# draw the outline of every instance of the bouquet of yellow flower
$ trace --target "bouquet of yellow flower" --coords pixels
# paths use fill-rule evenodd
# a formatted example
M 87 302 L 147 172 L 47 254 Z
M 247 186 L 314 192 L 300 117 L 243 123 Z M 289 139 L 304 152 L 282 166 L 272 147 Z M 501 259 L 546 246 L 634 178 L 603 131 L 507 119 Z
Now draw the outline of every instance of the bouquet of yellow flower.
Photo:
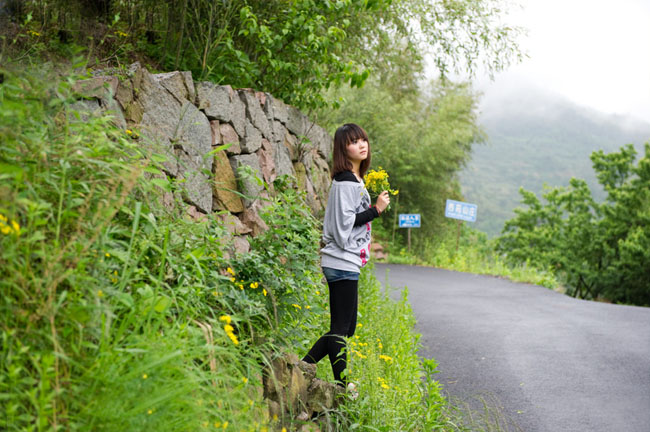
M 389 174 L 382 168 L 380 166 L 378 170 L 370 170 L 364 178 L 366 190 L 367 188 L 371 195 L 377 196 L 384 191 L 388 191 L 392 195 L 397 195 L 399 192 L 399 190 L 392 190 L 388 180 Z

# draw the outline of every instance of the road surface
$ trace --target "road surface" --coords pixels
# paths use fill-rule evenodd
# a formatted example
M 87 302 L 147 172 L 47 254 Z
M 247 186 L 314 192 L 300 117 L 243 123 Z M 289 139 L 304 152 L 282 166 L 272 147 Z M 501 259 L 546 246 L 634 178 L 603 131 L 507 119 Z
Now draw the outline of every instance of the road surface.
M 532 432 L 650 432 L 650 308 L 616 305 L 574 299 L 543 287 L 511 282 L 503 279 L 417 266 L 376 264 L 375 272 L 381 282 L 386 283 L 386 269 L 392 297 L 397 298 L 405 285 L 417 320 L 416 329 L 422 334 L 420 355 L 435 358 L 439 364 L 437 378 L 444 386 L 444 391 L 455 404 L 477 411 L 484 402 L 492 416 L 511 423 L 501 429 Z

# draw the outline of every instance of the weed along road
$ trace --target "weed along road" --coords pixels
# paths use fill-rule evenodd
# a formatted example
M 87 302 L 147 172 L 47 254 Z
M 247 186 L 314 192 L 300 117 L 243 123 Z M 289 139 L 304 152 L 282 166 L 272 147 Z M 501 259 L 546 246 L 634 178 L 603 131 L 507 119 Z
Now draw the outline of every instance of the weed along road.
M 422 335 L 422 356 L 435 358 L 439 364 L 437 378 L 454 404 L 471 406 L 475 415 L 480 416 L 485 404 L 491 417 L 499 419 L 501 430 L 535 432 L 650 432 L 650 308 L 615 305 L 574 299 L 542 287 L 511 282 L 503 279 L 422 267 L 376 264 L 375 273 L 385 285 L 387 269 L 392 298 L 398 298 L 404 285 L 408 287 L 409 298 L 417 320 L 417 329 Z

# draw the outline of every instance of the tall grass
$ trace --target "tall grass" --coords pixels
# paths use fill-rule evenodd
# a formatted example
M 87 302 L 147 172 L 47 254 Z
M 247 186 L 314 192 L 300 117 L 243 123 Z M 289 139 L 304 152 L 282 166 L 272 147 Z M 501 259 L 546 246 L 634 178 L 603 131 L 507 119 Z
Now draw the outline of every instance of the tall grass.
M 149 181 L 152 175 L 162 176 L 158 156 L 112 124 L 110 115 L 91 116 L 76 111 L 72 88 L 76 75 L 53 80 L 51 72 L 4 70 L 5 81 L 0 90 L 0 213 L 20 228 L 0 236 L 0 316 L 2 345 L 0 391 L 5 413 L 2 418 L 4 430 L 202 430 L 235 423 L 244 430 L 258 430 L 267 415 L 259 389 L 251 383 L 260 381 L 263 363 L 276 346 L 260 338 L 272 331 L 264 296 L 236 289 L 226 269 L 237 261 L 225 261 L 227 231 L 216 217 L 210 215 L 203 224 L 190 221 L 161 206 L 161 182 Z M 171 178 L 166 186 L 173 191 L 177 186 Z

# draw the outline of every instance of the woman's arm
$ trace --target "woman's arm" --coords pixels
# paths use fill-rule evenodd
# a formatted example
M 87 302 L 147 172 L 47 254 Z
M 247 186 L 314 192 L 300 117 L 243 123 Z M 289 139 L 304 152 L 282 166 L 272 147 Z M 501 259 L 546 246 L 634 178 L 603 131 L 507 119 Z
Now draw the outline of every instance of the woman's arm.
M 356 227 L 367 223 L 378 217 L 380 214 L 378 210 L 375 206 L 371 206 L 370 208 L 366 210 L 355 215 L 354 227 Z

